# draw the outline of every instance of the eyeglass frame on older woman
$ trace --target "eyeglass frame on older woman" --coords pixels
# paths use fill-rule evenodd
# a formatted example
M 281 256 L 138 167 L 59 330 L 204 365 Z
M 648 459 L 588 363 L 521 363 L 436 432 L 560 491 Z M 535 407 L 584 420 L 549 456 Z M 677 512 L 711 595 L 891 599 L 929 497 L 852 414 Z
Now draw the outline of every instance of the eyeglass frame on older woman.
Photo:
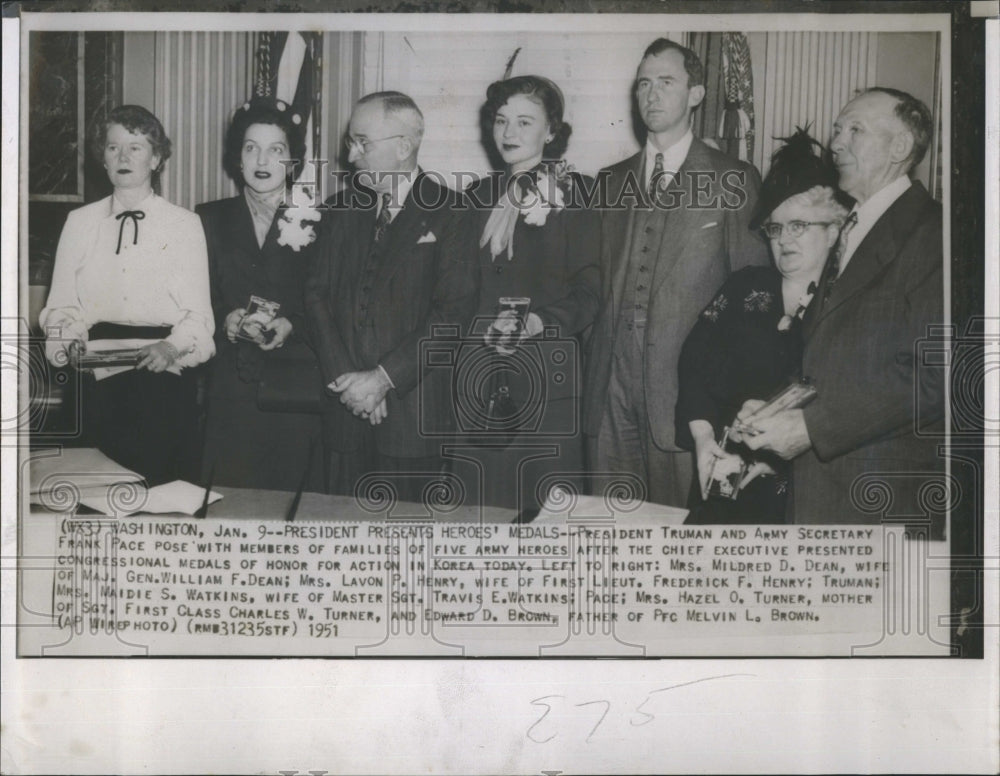
M 371 144 L 385 140 L 405 137 L 408 135 L 402 134 L 396 134 L 379 138 L 366 138 L 362 140 L 348 135 L 344 138 L 344 143 L 348 153 L 356 149 L 362 155 L 368 154 Z
M 775 240 L 779 240 L 786 227 L 792 240 L 802 236 L 808 227 L 817 225 L 827 227 L 832 225 L 837 222 L 832 221 L 828 222 L 816 222 L 796 220 L 792 220 L 786 224 L 782 224 L 775 222 L 769 222 L 762 224 L 759 228 L 762 234 L 768 239 Z M 776 227 L 777 231 L 772 235 L 771 230 Z

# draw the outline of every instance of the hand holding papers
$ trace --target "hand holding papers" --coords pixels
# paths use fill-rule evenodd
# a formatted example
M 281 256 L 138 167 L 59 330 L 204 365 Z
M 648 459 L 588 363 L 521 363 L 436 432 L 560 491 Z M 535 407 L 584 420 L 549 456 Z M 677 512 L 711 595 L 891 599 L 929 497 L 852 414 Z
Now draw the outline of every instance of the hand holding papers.
M 268 344 L 275 336 L 275 331 L 266 327 L 275 319 L 281 304 L 252 295 L 245 314 L 240 321 L 236 334 L 236 339 L 251 342 L 258 345 Z
M 97 352 L 85 352 L 81 347 L 71 347 L 69 351 L 69 363 L 76 369 L 87 369 L 117 367 L 136 367 L 142 355 L 142 348 L 129 348 L 108 350 Z
M 817 389 L 807 378 L 792 384 L 766 402 L 760 403 L 748 401 L 731 426 L 726 428 L 718 446 L 724 451 L 730 441 L 744 444 L 751 449 L 770 449 L 763 441 L 758 424 L 776 417 L 781 413 L 802 408 L 817 396 Z M 736 499 L 741 489 L 757 476 L 766 472 L 771 468 L 765 464 L 739 456 L 727 456 L 714 459 L 702 492 L 703 500 L 713 496 L 732 499 Z

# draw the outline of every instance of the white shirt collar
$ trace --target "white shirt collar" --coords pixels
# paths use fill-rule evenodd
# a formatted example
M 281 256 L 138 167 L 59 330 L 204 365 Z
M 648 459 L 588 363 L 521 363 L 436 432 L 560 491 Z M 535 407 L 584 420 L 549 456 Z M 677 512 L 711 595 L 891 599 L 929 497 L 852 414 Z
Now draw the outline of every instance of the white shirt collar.
M 647 138 L 645 150 L 644 186 L 648 190 L 655 162 L 655 158 L 658 153 L 663 153 L 663 169 L 670 179 L 678 171 L 688 155 L 693 139 L 693 132 L 689 128 L 684 136 L 664 151 L 662 151 L 654 145 L 651 138 Z
M 853 211 L 857 214 L 857 223 L 848 234 L 845 249 L 841 261 L 841 272 L 845 268 L 856 249 L 878 221 L 899 197 L 903 195 L 913 184 L 907 175 L 903 175 L 885 186 L 860 205 L 856 205 Z
M 148 195 L 135 206 L 131 208 L 126 208 L 113 193 L 110 198 L 110 215 L 114 216 L 127 210 L 141 210 L 145 212 L 153 205 L 157 196 L 155 192 L 151 191 Z

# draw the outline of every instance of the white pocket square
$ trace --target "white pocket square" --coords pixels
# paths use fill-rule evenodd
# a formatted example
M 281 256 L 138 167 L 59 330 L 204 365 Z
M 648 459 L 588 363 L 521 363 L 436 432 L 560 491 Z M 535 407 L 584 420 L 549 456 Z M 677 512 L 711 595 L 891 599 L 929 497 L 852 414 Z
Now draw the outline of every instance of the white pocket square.
M 434 243 L 438 240 L 435 235 L 431 230 L 418 239 L 417 244 Z
M 717 226 L 718 222 L 714 221 L 703 225 L 700 229 L 706 229 Z

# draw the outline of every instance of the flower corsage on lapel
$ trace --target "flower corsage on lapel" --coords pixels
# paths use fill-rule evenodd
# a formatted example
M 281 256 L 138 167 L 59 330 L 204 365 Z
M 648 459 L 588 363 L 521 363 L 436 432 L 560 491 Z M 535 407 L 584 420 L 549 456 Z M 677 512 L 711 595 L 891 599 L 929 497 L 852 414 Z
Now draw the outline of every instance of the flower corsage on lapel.
M 523 215 L 525 225 L 543 226 L 552 212 L 562 210 L 570 194 L 573 168 L 564 161 L 544 163 L 536 170 L 514 173 L 511 177 L 506 190 L 497 205 L 493 208 L 480 240 L 480 248 L 488 244 L 494 261 L 501 253 L 506 252 L 508 261 L 513 258 L 513 236 L 518 218 Z
M 278 222 L 279 235 L 277 241 L 279 245 L 287 246 L 296 252 L 315 241 L 317 237 L 314 224 L 319 222 L 321 218 L 320 210 L 308 205 L 301 205 L 293 192 L 293 204 L 283 211 Z
M 783 332 L 788 331 L 791 327 L 794 319 L 802 319 L 817 290 L 817 286 L 816 282 L 811 282 L 806 290 L 800 297 L 798 301 L 796 310 L 793 315 L 784 315 L 779 321 L 777 329 Z
M 571 174 L 574 169 L 563 160 L 553 163 L 545 163 L 533 174 L 527 177 L 519 198 L 519 209 L 523 215 L 526 224 L 537 226 L 544 225 L 551 212 L 563 209 L 572 184 Z

